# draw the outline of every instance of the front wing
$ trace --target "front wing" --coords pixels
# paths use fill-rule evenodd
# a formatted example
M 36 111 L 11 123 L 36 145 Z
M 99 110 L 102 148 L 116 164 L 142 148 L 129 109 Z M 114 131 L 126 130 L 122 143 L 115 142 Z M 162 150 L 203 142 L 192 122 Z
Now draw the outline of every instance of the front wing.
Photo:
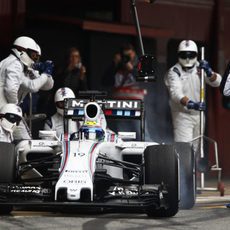
M 48 188 L 42 188 L 39 186 L 30 185 L 30 186 L 12 184 L 10 185 L 2 184 L 0 187 L 0 206 L 6 206 L 22 207 L 31 210 L 39 208 L 43 208 L 53 210 L 60 211 L 64 208 L 78 210 L 78 208 L 91 209 L 95 208 L 112 209 L 121 211 L 130 210 L 135 210 L 135 212 L 139 212 L 147 209 L 150 207 L 155 209 L 159 209 L 163 207 L 167 207 L 164 198 L 164 194 L 168 192 L 163 190 L 162 186 L 157 186 L 159 185 L 149 187 L 142 191 L 143 194 L 140 193 L 136 194 L 127 194 L 111 195 L 97 201 L 88 202 L 74 201 L 76 202 L 67 201 L 63 202 L 57 201 L 52 201 L 53 194 L 52 190 Z

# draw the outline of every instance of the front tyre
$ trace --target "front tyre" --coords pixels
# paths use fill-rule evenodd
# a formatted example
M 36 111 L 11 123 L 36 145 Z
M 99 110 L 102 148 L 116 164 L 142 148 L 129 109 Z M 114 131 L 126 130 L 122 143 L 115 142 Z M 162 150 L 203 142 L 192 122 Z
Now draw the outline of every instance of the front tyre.
M 164 195 L 166 204 L 166 206 L 164 207 L 155 208 L 154 206 L 150 206 L 146 211 L 149 217 L 169 217 L 173 216 L 177 213 L 179 208 L 178 181 L 179 172 L 178 171 L 178 156 L 175 149 L 174 145 L 155 145 L 153 146 L 149 146 L 145 149 L 144 153 L 145 169 L 145 184 L 151 184 L 149 185 L 159 184 L 163 184 L 166 186 L 167 194 Z

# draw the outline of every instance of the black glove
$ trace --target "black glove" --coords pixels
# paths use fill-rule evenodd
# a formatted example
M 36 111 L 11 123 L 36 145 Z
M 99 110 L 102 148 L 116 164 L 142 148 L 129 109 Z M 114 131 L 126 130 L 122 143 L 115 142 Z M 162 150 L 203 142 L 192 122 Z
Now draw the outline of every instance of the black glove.
M 40 62 L 34 63 L 33 68 L 33 69 L 37 70 L 41 73 L 45 73 L 49 75 L 52 75 L 54 66 L 53 62 L 49 60 L 48 60 L 44 62 Z
M 213 73 L 213 72 L 209 64 L 206 60 L 201 60 L 200 63 L 199 68 L 204 69 L 205 73 L 206 73 L 207 77 L 211 77 Z
M 205 102 L 195 102 L 191 100 L 189 100 L 187 104 L 187 108 L 190 109 L 201 111 L 205 111 L 206 107 L 206 106 Z

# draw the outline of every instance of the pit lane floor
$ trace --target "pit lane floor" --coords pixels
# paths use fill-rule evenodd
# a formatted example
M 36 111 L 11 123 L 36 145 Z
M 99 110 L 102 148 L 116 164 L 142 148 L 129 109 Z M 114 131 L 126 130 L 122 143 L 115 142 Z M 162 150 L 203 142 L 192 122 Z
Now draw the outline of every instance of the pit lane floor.
M 153 219 L 148 218 L 145 214 L 125 213 L 85 213 L 81 214 L 65 213 L 42 212 L 38 211 L 37 212 L 25 211 L 15 211 L 9 216 L 0 216 L 0 230 L 23 229 L 44 229 L 48 230 L 55 229 L 94 230 L 117 230 L 128 229 L 132 230 L 147 229 L 173 229 L 177 230 L 212 229 L 217 230 L 230 229 L 230 209 L 225 207 L 226 203 L 230 203 L 230 181 L 224 181 L 225 187 L 225 196 L 221 197 L 218 191 L 202 191 L 202 193 L 197 195 L 197 200 L 193 209 L 187 210 L 180 210 L 175 217 L 162 219 L 159 218 Z M 214 187 L 215 187 L 215 182 L 210 181 L 208 185 Z

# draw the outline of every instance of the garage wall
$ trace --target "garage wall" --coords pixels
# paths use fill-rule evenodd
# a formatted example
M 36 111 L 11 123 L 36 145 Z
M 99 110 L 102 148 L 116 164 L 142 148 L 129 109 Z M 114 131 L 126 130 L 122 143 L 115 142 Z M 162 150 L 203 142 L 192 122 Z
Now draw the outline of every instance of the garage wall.
M 168 50 L 168 46 L 173 39 L 192 39 L 200 42 L 206 45 L 212 66 L 222 74 L 226 64 L 230 58 L 230 48 L 229 44 L 230 38 L 230 22 L 229 18 L 230 12 L 230 3 L 226 0 L 179 0 L 175 1 L 171 0 L 160 0 L 151 5 L 146 4 L 141 1 L 137 1 L 137 7 L 141 24 L 147 27 L 168 30 L 173 32 L 171 37 L 163 37 L 157 36 L 154 40 L 154 53 L 158 59 L 160 68 L 159 83 L 153 86 L 149 84 L 149 90 L 154 93 L 149 98 L 154 97 L 153 107 L 155 112 L 152 119 L 156 124 L 163 123 L 165 119 L 171 119 L 168 117 L 167 96 L 164 90 L 162 80 L 166 70 L 174 61 L 169 59 Z M 0 0 L 0 28 L 1 32 L 0 41 L 0 58 L 5 57 L 8 52 L 11 43 L 15 36 L 24 34 L 26 32 L 34 36 L 41 44 L 43 51 L 43 57 L 53 59 L 58 65 L 62 63 L 65 50 L 70 46 L 75 45 L 80 46 L 84 55 L 85 62 L 89 71 L 89 86 L 92 88 L 100 88 L 99 84 L 104 65 L 108 64 L 112 54 L 120 42 L 123 41 L 124 37 L 117 35 L 106 33 L 92 33 L 82 30 L 76 25 L 60 24 L 50 24 L 45 21 L 41 21 L 39 25 L 27 18 L 25 25 L 25 4 L 26 0 Z M 223 109 L 221 102 L 221 97 L 218 89 L 211 89 L 207 91 L 208 97 L 209 108 L 207 117 L 208 121 L 208 135 L 219 142 L 220 154 L 220 162 L 223 168 L 223 174 L 230 177 L 230 166 L 229 168 L 230 157 L 229 153 L 230 147 L 229 137 L 230 124 L 229 120 L 230 116 L 228 110 Z M 116 6 L 118 13 L 113 14 L 111 7 L 112 16 L 107 20 L 115 20 L 120 23 L 127 24 L 133 23 L 129 7 L 130 0 L 120 0 Z M 153 137 L 159 141 L 165 138 L 165 130 L 170 133 L 169 129 L 165 128 L 159 127 L 151 127 L 157 134 Z M 71 13 L 74 17 L 74 9 L 78 9 L 77 7 L 78 1 L 71 1 L 72 8 Z M 166 126 L 170 128 L 170 124 L 166 122 Z M 69 16 L 66 12 L 64 16 Z M 164 96 L 162 100 L 161 92 Z M 90 5 L 94 4 L 93 0 Z
M 15 35 L 18 31 L 22 31 L 24 29 L 25 15 L 25 1 L 27 0 L 16 0 L 18 1 L 10 0 L 1 0 L 0 3 L 0 29 L 1 33 L 0 38 L 0 57 L 1 59 L 7 55 L 10 46 Z

